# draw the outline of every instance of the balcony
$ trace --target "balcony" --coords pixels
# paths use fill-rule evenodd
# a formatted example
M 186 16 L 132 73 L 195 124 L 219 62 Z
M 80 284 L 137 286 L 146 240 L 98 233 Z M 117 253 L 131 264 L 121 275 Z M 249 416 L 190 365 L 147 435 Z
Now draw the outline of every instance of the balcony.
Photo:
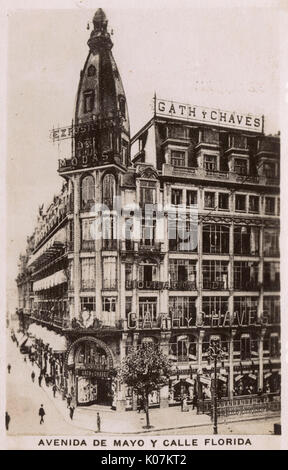
M 103 239 L 102 247 L 102 251 L 112 251 L 117 250 L 117 240 L 115 239 Z
M 208 290 L 223 290 L 228 289 L 228 287 L 227 282 L 219 281 L 203 281 L 203 289 Z
M 261 285 L 258 281 L 252 280 L 247 280 L 249 281 L 238 282 L 234 282 L 234 288 L 235 290 L 250 291 L 257 291 L 261 289 Z
M 142 252 L 160 252 L 161 250 L 161 242 L 154 242 L 153 240 L 145 241 L 141 240 L 139 246 L 139 251 Z
M 172 290 L 188 291 L 193 290 L 197 290 L 197 286 L 196 282 L 192 281 L 171 281 L 169 284 L 169 289 Z
M 95 240 L 82 240 L 81 246 L 81 250 L 83 251 L 94 252 L 95 250 Z

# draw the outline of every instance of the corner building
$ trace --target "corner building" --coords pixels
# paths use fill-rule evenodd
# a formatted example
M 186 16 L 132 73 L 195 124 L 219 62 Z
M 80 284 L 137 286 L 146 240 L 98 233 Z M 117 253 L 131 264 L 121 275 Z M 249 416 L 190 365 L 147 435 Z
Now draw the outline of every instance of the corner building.
M 45 211 L 40 207 L 37 226 L 28 243 L 17 280 L 20 298 L 20 309 L 29 319 L 28 333 L 36 339 L 32 351 L 41 367 L 53 376 L 59 388 L 74 395 L 78 405 L 103 404 L 118 410 L 137 408 L 137 398 L 131 389 L 117 382 L 112 372 L 132 347 L 148 341 L 158 344 L 173 362 L 174 374 L 166 386 L 150 395 L 150 406 L 166 407 L 179 404 L 182 393 L 209 398 L 212 371 L 208 353 L 209 339 L 219 337 L 223 351 L 218 371 L 218 392 L 223 397 L 254 395 L 259 388 L 273 394 L 280 394 L 280 319 L 279 206 L 280 136 L 265 136 L 262 118 L 179 104 L 154 97 L 154 115 L 134 137 L 130 138 L 128 111 L 123 85 L 111 51 L 112 43 L 104 12 L 99 8 L 93 19 L 94 27 L 88 42 L 89 54 L 80 75 L 74 122 L 71 127 L 53 130 L 54 140 L 68 137 L 72 138 L 72 155 L 59 162 L 59 173 L 64 179 L 62 191 Z M 147 217 L 147 206 L 155 205 Z

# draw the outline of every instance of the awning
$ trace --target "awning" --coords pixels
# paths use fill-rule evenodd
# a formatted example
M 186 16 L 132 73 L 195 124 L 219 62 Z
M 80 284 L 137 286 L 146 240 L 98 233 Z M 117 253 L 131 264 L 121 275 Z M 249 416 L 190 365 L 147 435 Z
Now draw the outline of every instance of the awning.
M 199 379 L 201 383 L 209 385 L 211 384 L 211 379 L 206 377 L 200 377 L 200 379 Z
M 33 285 L 33 290 L 36 292 L 42 290 L 48 289 L 57 285 L 63 284 L 63 283 L 67 282 L 67 278 L 65 273 L 63 269 L 51 275 L 39 280 L 34 282 Z
M 42 261 L 47 261 L 54 258 L 59 252 L 63 248 L 65 241 L 66 236 L 64 228 L 61 228 L 58 232 L 53 235 L 37 252 L 32 255 L 28 263 L 28 266 L 31 266 L 37 262 Z

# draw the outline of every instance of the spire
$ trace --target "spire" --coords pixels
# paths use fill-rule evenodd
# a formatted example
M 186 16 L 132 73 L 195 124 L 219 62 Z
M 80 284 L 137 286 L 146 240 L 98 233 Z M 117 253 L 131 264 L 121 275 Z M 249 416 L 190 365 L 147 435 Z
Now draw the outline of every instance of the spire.
M 99 47 L 105 46 L 109 49 L 113 48 L 113 44 L 109 32 L 107 31 L 108 21 L 104 11 L 100 7 L 96 12 L 93 18 L 93 22 L 94 28 L 91 33 L 88 43 L 90 50 L 95 52 Z

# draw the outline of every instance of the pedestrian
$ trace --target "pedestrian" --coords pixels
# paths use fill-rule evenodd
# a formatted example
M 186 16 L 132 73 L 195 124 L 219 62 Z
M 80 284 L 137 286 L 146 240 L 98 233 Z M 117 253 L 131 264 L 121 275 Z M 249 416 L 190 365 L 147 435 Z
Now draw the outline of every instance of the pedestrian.
M 197 394 L 195 394 L 193 395 L 192 404 L 192 410 L 196 409 L 195 408 L 197 409 L 198 402 L 198 398 Z
M 34 366 L 34 362 L 35 360 L 33 356 L 32 356 L 31 360 L 32 366 Z
M 100 432 L 101 430 L 101 419 L 98 411 L 97 414 L 97 432 Z
M 143 397 L 140 397 L 138 404 L 138 413 L 142 412 L 140 411 L 143 410 L 144 410 L 144 402 Z
M 47 387 L 49 384 L 49 378 L 48 374 L 45 374 L 45 383 Z
M 70 419 L 73 420 L 74 411 L 75 409 L 73 405 L 72 403 L 69 409 Z
M 72 400 L 72 398 L 71 394 L 68 394 L 67 397 L 67 408 L 69 408 Z
M 10 362 L 7 366 L 8 374 L 10 374 L 11 368 Z
M 43 404 L 41 404 L 41 406 L 39 410 L 40 422 L 41 425 L 43 423 L 44 425 L 44 420 L 45 412 L 43 406 Z
M 11 419 L 9 414 L 6 410 L 5 417 L 5 423 L 6 429 L 8 432 L 9 428 L 9 424 Z
M 53 397 L 57 396 L 56 395 L 57 387 L 55 383 L 54 384 L 52 389 L 53 391 Z
M 31 376 L 32 381 L 34 384 L 35 377 L 35 373 L 36 372 L 32 371 Z
M 41 387 L 42 379 L 43 378 L 41 374 L 40 374 L 38 378 L 38 382 L 40 387 Z

